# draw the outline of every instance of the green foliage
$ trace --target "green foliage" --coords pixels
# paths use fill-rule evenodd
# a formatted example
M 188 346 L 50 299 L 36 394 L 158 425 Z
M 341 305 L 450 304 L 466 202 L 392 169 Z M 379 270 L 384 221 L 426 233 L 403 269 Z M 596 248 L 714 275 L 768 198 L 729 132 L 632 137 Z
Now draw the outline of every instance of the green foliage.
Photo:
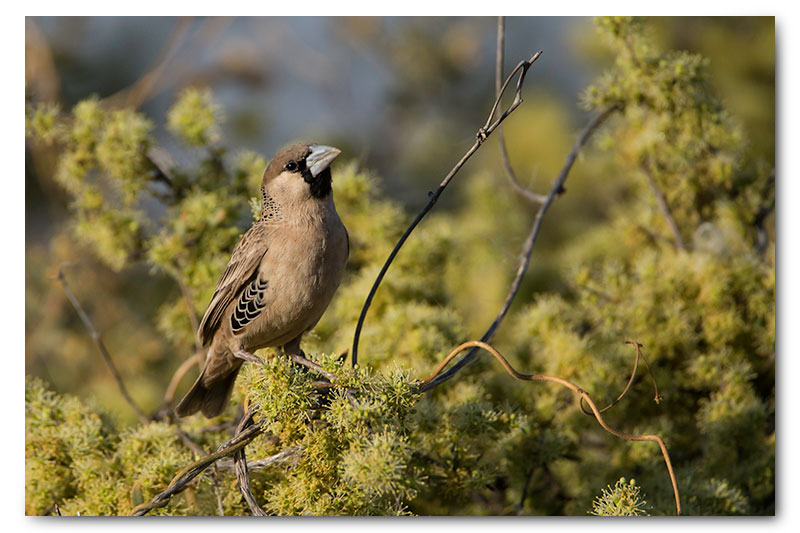
M 243 381 L 250 400 L 269 423 L 269 433 L 280 439 L 280 449 L 298 449 L 299 458 L 291 469 L 264 492 L 267 510 L 277 514 L 306 515 L 382 515 L 407 513 L 407 503 L 413 499 L 419 484 L 409 439 L 413 438 L 412 408 L 416 402 L 413 382 L 405 372 L 397 371 L 388 374 L 374 373 L 364 369 L 350 370 L 331 357 L 322 359 L 324 366 L 338 375 L 338 386 L 324 394 L 315 393 L 313 386 L 314 375 L 276 356 L 262 367 L 250 366 L 245 369 Z M 257 448 L 259 454 L 273 451 Z
M 221 117 L 221 109 L 214 101 L 213 96 L 209 90 L 202 90 L 194 88 L 188 88 L 182 92 L 177 103 L 170 110 L 167 115 L 167 128 L 189 146 L 205 146 L 216 142 L 220 140 L 219 124 Z
M 598 516 L 636 516 L 649 515 L 646 510 L 648 504 L 643 498 L 640 487 L 636 485 L 635 478 L 628 481 L 622 476 L 615 484 L 613 488 L 609 486 L 601 491 L 603 493 L 594 500 L 591 514 Z
M 634 359 L 627 337 L 640 341 L 664 399 L 656 405 L 649 379 L 637 378 L 626 399 L 605 415 L 610 424 L 630 433 L 659 433 L 670 449 L 686 514 L 774 514 L 774 245 L 768 220 L 766 249 L 758 246 L 757 214 L 770 202 L 772 154 L 749 154 L 744 131 L 715 97 L 708 63 L 696 54 L 659 51 L 642 20 L 612 17 L 598 21 L 616 61 L 583 95 L 590 109 L 618 109 L 597 134 L 602 153 L 588 149 L 570 177 L 569 192 L 549 213 L 530 273 L 494 343 L 520 371 L 555 375 L 576 382 L 602 406 L 615 399 Z M 248 460 L 288 453 L 283 462 L 251 470 L 252 491 L 267 513 L 292 515 L 407 514 L 562 514 L 629 515 L 674 513 L 672 490 L 658 446 L 613 438 L 576 407 L 574 395 L 553 385 L 515 381 L 485 356 L 448 383 L 418 396 L 415 385 L 457 344 L 480 335 L 505 296 L 520 243 L 532 219 L 525 204 L 499 181 L 495 158 L 472 175 L 463 174 L 447 193 L 456 195 L 453 209 L 431 213 L 403 248 L 377 294 L 362 332 L 359 367 L 352 369 L 335 355 L 349 348 L 361 306 L 377 272 L 411 217 L 401 206 L 383 196 L 378 178 L 351 162 L 338 163 L 333 176 L 336 206 L 350 232 L 350 257 L 344 281 L 323 319 L 304 340 L 303 350 L 338 378 L 333 388 L 320 387 L 317 375 L 266 349 L 263 363 L 244 365 L 229 410 L 211 424 L 235 422 L 240 405 L 255 405 L 268 430 L 245 448 Z M 167 116 L 167 127 L 190 151 L 187 164 L 154 163 L 153 123 L 131 110 L 108 110 L 99 99 L 84 100 L 63 116 L 53 107 L 28 105 L 25 132 L 32 141 L 58 149 L 55 180 L 70 200 L 70 232 L 105 265 L 124 274 L 145 265 L 133 291 L 103 280 L 103 296 L 92 315 L 127 324 L 116 345 L 137 345 L 122 364 L 140 365 L 122 373 L 165 385 L 175 368 L 195 350 L 193 318 L 202 312 L 240 234 L 259 213 L 257 190 L 267 160 L 254 152 L 231 152 L 220 143 L 220 110 L 209 91 L 185 90 Z M 54 394 L 32 378 L 26 388 L 26 513 L 52 513 L 56 503 L 66 514 L 125 514 L 163 489 L 178 471 L 196 459 L 167 421 L 128 425 L 71 396 Z M 548 174 L 556 173 L 573 138 L 563 113 L 552 104 L 519 110 L 536 120 L 510 122 L 506 131 L 512 156 L 532 170 L 534 155 Z M 67 303 L 53 297 L 39 269 L 27 293 L 26 322 L 35 331 L 65 331 Z M 219 506 L 210 475 L 205 475 L 158 513 L 215 515 Z M 78 373 L 90 367 L 92 346 L 66 334 L 46 342 L 30 334 L 35 350 L 74 354 L 62 368 Z M 248 514 L 229 462 L 221 461 L 217 473 L 221 505 L 226 514 Z M 145 322 L 157 325 L 158 337 L 125 314 L 125 301 L 140 298 L 138 287 L 159 283 Z M 210 451 L 231 435 L 194 416 L 182 428 Z M 649 173 L 664 196 L 686 249 L 679 249 L 646 178 Z M 51 245 L 61 258 L 66 239 L 62 234 Z M 642 481 L 649 504 L 632 479 Z
M 127 514 L 133 508 L 132 493 L 135 486 L 140 496 L 148 499 L 164 489 L 177 470 L 192 460 L 193 454 L 180 442 L 174 428 L 165 423 L 154 422 L 141 427 L 120 432 L 96 408 L 85 405 L 74 397 L 55 395 L 39 379 L 26 379 L 26 514 L 55 514 L 55 504 L 64 515 L 110 515 Z M 185 514 L 186 510 L 178 499 L 160 514 Z

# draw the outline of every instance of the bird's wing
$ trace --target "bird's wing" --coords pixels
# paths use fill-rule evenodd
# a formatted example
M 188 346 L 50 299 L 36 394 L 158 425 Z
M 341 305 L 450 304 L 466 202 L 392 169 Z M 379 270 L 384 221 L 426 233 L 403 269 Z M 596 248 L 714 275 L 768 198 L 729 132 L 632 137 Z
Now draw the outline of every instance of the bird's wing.
M 252 281 L 260 263 L 269 246 L 269 233 L 265 227 L 260 225 L 253 225 L 242 237 L 233 250 L 231 258 L 217 285 L 205 314 L 198 328 L 198 337 L 204 345 L 208 344 L 219 327 L 225 311 L 228 306 L 245 288 Z

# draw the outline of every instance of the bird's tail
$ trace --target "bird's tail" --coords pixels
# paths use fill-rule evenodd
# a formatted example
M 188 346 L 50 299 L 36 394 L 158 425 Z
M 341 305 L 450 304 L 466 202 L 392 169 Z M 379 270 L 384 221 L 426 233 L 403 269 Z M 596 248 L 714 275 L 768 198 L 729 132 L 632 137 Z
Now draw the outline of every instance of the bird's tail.
M 240 366 L 237 366 L 229 373 L 216 379 L 213 383 L 203 384 L 207 367 L 202 372 L 190 390 L 174 409 L 179 417 L 185 417 L 200 411 L 209 419 L 219 415 L 224 410 L 230 397 Z

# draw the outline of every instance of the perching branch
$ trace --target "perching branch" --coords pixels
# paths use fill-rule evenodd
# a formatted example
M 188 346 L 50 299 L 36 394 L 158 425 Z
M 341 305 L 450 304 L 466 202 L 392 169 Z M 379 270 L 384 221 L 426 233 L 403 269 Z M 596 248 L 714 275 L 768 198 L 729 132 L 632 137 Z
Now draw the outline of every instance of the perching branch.
M 299 454 L 301 454 L 303 448 L 300 446 L 293 446 L 280 452 L 267 457 L 247 461 L 247 470 L 260 470 L 276 464 L 288 462 L 291 460 L 296 461 Z M 218 461 L 217 467 L 221 470 L 230 470 L 235 468 L 234 463 L 226 459 Z
M 147 424 L 149 421 L 147 417 L 131 397 L 107 349 L 104 344 L 100 335 L 88 315 L 72 292 L 67 282 L 64 272 L 64 265 L 60 265 L 58 272 L 58 278 L 61 283 L 67 297 L 79 316 L 84 325 L 89 332 L 91 337 L 113 377 L 123 397 L 134 411 L 142 424 Z
M 590 121 L 580 134 L 566 160 L 565 164 L 554 181 L 549 193 L 537 213 L 529 234 L 523 246 L 517 271 L 503 305 L 492 323 L 481 338 L 481 342 L 489 342 L 502 322 L 511 306 L 515 297 L 521 286 L 524 275 L 527 271 L 534 246 L 542 225 L 544 216 L 556 197 L 565 192 L 564 185 L 571 169 L 580 151 L 592 134 L 617 108 L 613 105 L 602 112 Z M 472 360 L 478 354 L 478 349 L 473 349 L 446 372 L 433 381 L 426 384 L 422 392 L 429 390 L 453 377 L 457 372 Z
M 354 367 L 357 363 L 358 343 L 365 318 L 375 294 L 387 271 L 400 249 L 416 227 L 435 204 L 447 186 L 464 165 L 486 140 L 499 126 L 522 102 L 521 93 L 527 71 L 540 56 L 543 51 L 538 51 L 530 59 L 521 61 L 513 70 L 506 79 L 497 96 L 485 123 L 478 131 L 473 145 L 448 173 L 435 191 L 429 193 L 429 199 L 427 203 L 403 234 L 386 260 L 374 282 L 362 308 L 355 330 L 351 360 Z M 510 83 L 519 72 L 512 104 L 500 114 L 498 118 L 493 121 L 500 105 L 502 97 Z
M 676 479 L 665 443 L 659 435 L 634 435 L 625 433 L 612 427 L 605 422 L 600 411 L 597 407 L 588 393 L 568 380 L 554 376 L 523 374 L 519 372 L 496 350 L 489 344 L 479 341 L 468 341 L 455 348 L 438 366 L 428 377 L 422 380 L 420 390 L 425 390 L 426 386 L 434 382 L 450 361 L 467 348 L 484 349 L 493 355 L 510 375 L 516 379 L 526 381 L 545 381 L 559 384 L 575 392 L 581 401 L 585 401 L 589 406 L 596 420 L 602 428 L 613 435 L 626 440 L 637 441 L 652 441 L 657 442 L 661 450 L 668 472 L 671 481 L 675 499 L 677 515 L 681 515 L 681 503 Z

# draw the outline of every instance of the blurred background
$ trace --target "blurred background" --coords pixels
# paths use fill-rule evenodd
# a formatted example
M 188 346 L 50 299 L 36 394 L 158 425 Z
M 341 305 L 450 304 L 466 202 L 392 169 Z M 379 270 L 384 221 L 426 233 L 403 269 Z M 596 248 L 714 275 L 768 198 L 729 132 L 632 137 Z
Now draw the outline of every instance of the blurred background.
M 180 163 L 196 156 L 165 133 L 164 116 L 180 91 L 188 86 L 209 87 L 225 111 L 222 136 L 227 146 L 253 150 L 268 157 L 293 140 L 308 139 L 336 146 L 380 179 L 386 195 L 416 213 L 445 174 L 472 143 L 476 130 L 484 121 L 493 97 L 497 21 L 493 18 L 234 18 L 30 17 L 26 19 L 26 90 L 30 101 L 58 103 L 65 110 L 92 94 L 140 110 L 154 121 L 156 140 Z M 125 422 L 136 418 L 122 402 L 90 339 L 54 277 L 61 262 L 78 260 L 82 266 L 70 274 L 78 295 L 96 321 L 135 398 L 147 409 L 157 408 L 170 375 L 184 358 L 158 332 L 152 318 L 165 296 L 178 290 L 163 276 L 152 276 L 144 265 L 116 274 L 95 261 L 63 230 L 69 209 L 67 195 L 52 181 L 54 154 L 28 145 L 26 157 L 26 373 L 44 377 L 56 390 L 101 399 Z M 505 72 L 540 48 L 545 53 L 528 74 L 523 106 L 505 123 L 509 149 L 521 181 L 538 192 L 545 192 L 588 115 L 579 105 L 581 90 L 612 61 L 588 18 L 507 18 Z M 711 79 L 730 112 L 744 124 L 752 154 L 774 159 L 775 19 L 765 18 L 656 18 L 648 23 L 654 39 L 663 49 L 685 49 L 710 58 Z M 527 301 L 534 292 L 564 289 L 553 258 L 559 246 L 607 218 L 609 206 L 625 189 L 625 177 L 606 175 L 607 161 L 596 155 L 591 166 L 578 163 L 570 179 L 569 191 L 550 216 L 560 222 L 547 227 L 537 247 L 538 257 L 521 292 Z M 511 214 L 503 240 L 474 230 L 494 247 L 498 264 L 471 266 L 486 290 L 464 313 L 468 332 L 480 332 L 501 301 L 528 223 L 523 216 Z M 484 176 L 482 195 L 505 183 L 494 141 L 479 152 L 460 177 Z M 448 190 L 437 210 L 456 210 L 463 195 Z

